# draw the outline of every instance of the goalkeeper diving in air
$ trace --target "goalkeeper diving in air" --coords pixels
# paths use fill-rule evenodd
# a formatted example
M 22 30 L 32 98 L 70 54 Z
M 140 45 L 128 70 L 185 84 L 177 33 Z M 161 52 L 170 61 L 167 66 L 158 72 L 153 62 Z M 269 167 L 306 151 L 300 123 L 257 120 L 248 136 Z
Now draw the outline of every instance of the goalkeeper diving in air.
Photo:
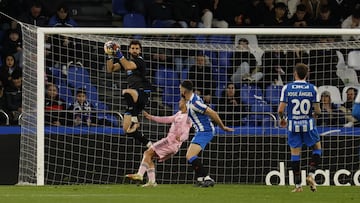
M 192 122 L 189 120 L 187 112 L 186 102 L 183 97 L 179 102 L 179 111 L 175 114 L 171 116 L 167 116 L 161 117 L 151 115 L 144 111 L 143 113 L 146 118 L 153 121 L 160 123 L 172 123 L 168 133 L 166 137 L 156 142 L 148 149 L 144 152 L 142 161 L 136 174 L 129 174 L 125 176 L 132 180 L 139 181 L 143 181 L 143 175 L 147 172 L 148 182 L 142 186 L 144 187 L 153 187 L 157 186 L 155 175 L 155 165 L 153 159 L 158 159 L 159 162 L 165 161 L 173 155 L 177 153 L 183 142 L 187 140 L 189 136 L 189 132 L 192 125 Z
M 120 50 L 120 46 L 116 42 L 110 41 L 106 42 L 104 46 L 104 52 L 108 55 L 106 65 L 106 69 L 109 73 L 117 71 L 122 68 L 126 72 L 128 85 L 127 89 L 122 90 L 122 94 L 127 103 L 127 108 L 124 115 L 123 124 L 123 129 L 125 134 L 132 137 L 137 140 L 145 146 L 150 147 L 152 143 L 137 129 L 141 126 L 138 121 L 138 115 L 144 108 L 149 101 L 150 94 L 151 90 L 151 84 L 146 77 L 147 72 L 146 69 L 146 64 L 142 57 L 140 56 L 142 47 L 140 42 L 137 40 L 132 40 L 129 45 L 129 49 L 130 59 L 126 59 Z

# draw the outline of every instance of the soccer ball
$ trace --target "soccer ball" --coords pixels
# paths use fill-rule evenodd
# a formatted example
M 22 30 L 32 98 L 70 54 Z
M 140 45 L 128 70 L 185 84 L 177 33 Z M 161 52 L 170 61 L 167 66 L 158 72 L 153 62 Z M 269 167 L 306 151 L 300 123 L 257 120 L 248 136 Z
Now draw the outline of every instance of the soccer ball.
M 120 48 L 120 45 L 117 43 L 113 41 L 107 41 L 104 45 L 104 51 L 106 54 L 113 55 L 116 51 L 116 50 Z

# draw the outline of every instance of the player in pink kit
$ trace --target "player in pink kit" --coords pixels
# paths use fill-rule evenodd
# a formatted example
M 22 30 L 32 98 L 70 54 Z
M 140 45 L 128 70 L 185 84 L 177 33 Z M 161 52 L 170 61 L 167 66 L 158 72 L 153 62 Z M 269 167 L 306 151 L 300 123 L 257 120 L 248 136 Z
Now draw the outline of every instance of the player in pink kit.
M 153 159 L 158 159 L 159 162 L 165 161 L 173 155 L 177 153 L 183 142 L 187 140 L 189 136 L 189 132 L 192 124 L 188 117 L 185 99 L 182 98 L 179 102 L 179 111 L 175 114 L 171 116 L 160 117 L 151 115 L 144 111 L 143 113 L 146 118 L 154 121 L 160 123 L 172 123 L 168 133 L 166 137 L 156 142 L 148 149 L 144 152 L 142 161 L 138 170 L 137 174 L 127 174 L 126 177 L 132 180 L 139 181 L 143 181 L 143 177 L 146 171 L 148 178 L 148 182 L 142 187 L 153 187 L 157 186 L 155 178 L 155 165 Z

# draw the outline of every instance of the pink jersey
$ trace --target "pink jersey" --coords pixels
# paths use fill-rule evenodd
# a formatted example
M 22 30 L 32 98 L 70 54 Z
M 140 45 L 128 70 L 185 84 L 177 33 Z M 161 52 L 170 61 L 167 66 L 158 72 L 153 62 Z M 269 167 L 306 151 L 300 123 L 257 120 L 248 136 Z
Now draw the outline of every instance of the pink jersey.
M 151 119 L 152 120 L 159 123 L 172 123 L 166 138 L 164 138 L 153 144 L 152 148 L 160 158 L 160 161 L 166 160 L 170 156 L 176 153 L 180 148 L 182 143 L 188 139 L 189 135 L 190 128 L 192 127 L 192 122 L 188 118 L 188 114 L 178 111 L 177 113 L 171 116 L 160 117 L 156 116 L 152 116 Z

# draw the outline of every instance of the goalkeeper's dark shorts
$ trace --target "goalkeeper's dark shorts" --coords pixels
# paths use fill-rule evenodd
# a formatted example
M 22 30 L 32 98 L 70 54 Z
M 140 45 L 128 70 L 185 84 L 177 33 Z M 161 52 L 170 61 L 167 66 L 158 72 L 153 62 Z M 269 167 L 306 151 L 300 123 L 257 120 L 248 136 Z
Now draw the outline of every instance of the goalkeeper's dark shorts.
M 137 102 L 129 105 L 128 103 L 128 107 L 125 113 L 125 114 L 129 115 L 136 116 L 141 113 L 149 102 L 150 100 L 150 95 L 151 91 L 149 90 L 139 89 L 137 90 L 138 94 L 138 98 Z

